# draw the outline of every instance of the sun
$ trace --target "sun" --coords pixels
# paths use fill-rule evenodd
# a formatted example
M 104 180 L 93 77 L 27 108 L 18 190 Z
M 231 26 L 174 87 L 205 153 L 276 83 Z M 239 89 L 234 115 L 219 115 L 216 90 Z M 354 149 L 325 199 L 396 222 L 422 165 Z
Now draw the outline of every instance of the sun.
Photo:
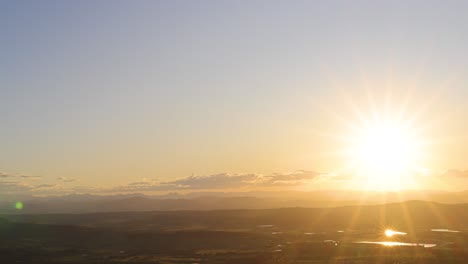
M 387 190 L 392 189 L 401 189 L 404 182 L 408 180 L 409 175 L 416 170 L 421 168 L 420 163 L 423 154 L 422 147 L 422 141 L 416 132 L 418 131 L 408 123 L 399 122 L 389 119 L 379 119 L 372 122 L 368 121 L 364 125 L 357 128 L 354 134 L 350 136 L 351 145 L 348 151 L 355 172 L 358 177 L 365 180 L 368 187 L 375 189 Z
M 337 157 L 337 166 L 333 174 L 340 183 L 343 188 L 372 192 L 376 191 L 382 194 L 407 190 L 420 190 L 428 188 L 434 181 L 434 177 L 438 165 L 437 154 L 434 150 L 440 142 L 440 138 L 434 138 L 432 130 L 437 121 L 434 117 L 428 117 L 430 103 L 423 100 L 413 101 L 411 88 L 386 85 L 386 89 L 375 89 L 365 86 L 362 93 L 358 95 L 352 95 L 342 94 L 344 100 L 343 107 L 333 111 L 332 115 L 338 122 L 329 133 L 333 139 L 330 155 Z M 384 194 L 381 198 L 386 199 Z
M 402 172 L 409 169 L 416 160 L 418 155 L 418 146 L 417 141 L 405 127 L 387 122 L 382 123 L 373 124 L 363 129 L 357 137 L 354 152 L 355 157 L 361 168 L 368 172 L 373 173 Z

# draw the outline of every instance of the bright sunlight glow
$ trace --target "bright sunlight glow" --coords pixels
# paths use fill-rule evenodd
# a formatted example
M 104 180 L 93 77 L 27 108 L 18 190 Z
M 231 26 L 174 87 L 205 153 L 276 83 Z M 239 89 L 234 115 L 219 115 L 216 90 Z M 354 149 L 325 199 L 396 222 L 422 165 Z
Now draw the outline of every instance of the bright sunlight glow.
M 352 162 L 353 169 L 358 178 L 366 181 L 366 189 L 381 190 L 399 190 L 404 188 L 411 180 L 412 175 L 417 170 L 421 171 L 423 169 L 420 164 L 422 153 L 421 145 L 421 140 L 416 134 L 416 129 L 407 123 L 397 122 L 390 120 L 381 119 L 373 122 L 367 120 L 364 125 L 356 129 L 354 134 L 350 137 L 351 145 L 348 153 Z
M 408 132 L 404 128 L 395 126 L 388 124 L 379 124 L 374 126 L 366 128 L 358 138 L 355 154 L 360 167 L 368 172 L 373 173 L 385 174 L 388 172 L 400 172 L 408 170 L 415 161 L 417 157 L 417 146 L 415 141 Z
M 385 236 L 389 237 L 393 237 L 395 235 L 405 235 L 408 233 L 396 231 L 390 229 L 386 229 L 384 233 L 385 233 Z

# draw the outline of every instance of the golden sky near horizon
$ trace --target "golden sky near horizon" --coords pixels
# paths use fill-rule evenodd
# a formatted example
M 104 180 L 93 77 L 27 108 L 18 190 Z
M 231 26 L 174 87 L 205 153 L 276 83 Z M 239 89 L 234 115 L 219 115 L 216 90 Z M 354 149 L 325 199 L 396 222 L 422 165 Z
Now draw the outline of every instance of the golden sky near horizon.
M 28 192 L 46 194 L 61 192 L 236 190 L 267 188 L 308 190 L 338 188 L 388 190 L 411 189 L 464 189 L 468 151 L 467 121 L 468 107 L 464 98 L 468 97 L 465 48 L 468 43 L 463 3 L 381 3 L 326 1 L 264 4 L 260 1 L 245 3 L 204 1 L 184 4 L 167 1 L 105 4 L 88 2 L 67 4 L 46 1 L 42 3 L 7 3 L 0 11 L 5 42 L 1 50 L 0 121 L 2 125 L 0 140 L 0 192 Z

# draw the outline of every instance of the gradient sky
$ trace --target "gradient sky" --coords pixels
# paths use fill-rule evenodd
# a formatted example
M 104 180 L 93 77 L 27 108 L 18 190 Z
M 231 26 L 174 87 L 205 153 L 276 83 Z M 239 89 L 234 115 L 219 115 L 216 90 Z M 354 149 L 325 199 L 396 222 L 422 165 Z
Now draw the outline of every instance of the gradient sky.
M 347 124 L 358 121 L 357 108 L 363 116 L 371 116 L 373 111 L 400 110 L 421 130 L 421 137 L 431 142 L 426 167 L 435 171 L 466 170 L 468 99 L 468 26 L 468 2 L 464 1 L 45 1 L 1 1 L 0 10 L 0 124 L 0 171 L 19 180 L 20 176 L 40 176 L 43 186 L 114 186 L 143 181 L 169 182 L 192 175 L 251 173 L 266 175 L 304 170 L 324 173 L 339 170 L 346 161 L 334 154 L 343 147 L 338 137 L 347 133 Z M 22 181 L 21 186 L 40 185 Z

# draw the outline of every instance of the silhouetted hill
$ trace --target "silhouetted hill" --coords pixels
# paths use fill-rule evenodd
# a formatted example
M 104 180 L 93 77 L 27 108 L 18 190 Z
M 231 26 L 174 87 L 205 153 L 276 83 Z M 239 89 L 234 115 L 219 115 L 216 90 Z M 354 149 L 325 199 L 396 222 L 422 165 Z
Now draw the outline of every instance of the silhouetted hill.
M 20 212 L 13 207 L 15 200 L 0 202 L 0 213 L 11 214 L 44 214 L 110 212 L 143 211 L 152 211 L 159 210 L 163 211 L 178 210 L 206 210 L 229 209 L 265 209 L 295 207 L 319 208 L 360 205 L 382 204 L 394 202 L 402 202 L 410 200 L 418 200 L 453 204 L 460 203 L 468 203 L 468 192 L 411 191 L 399 192 L 384 192 L 338 191 L 317 191 L 313 192 L 259 192 L 237 193 L 195 193 L 183 195 L 173 194 L 158 196 L 149 196 L 141 194 L 128 194 L 104 196 L 94 195 L 69 195 L 53 197 L 40 197 L 32 198 L 23 201 L 24 207 Z
M 54 213 L 81 213 L 104 212 L 148 211 L 161 210 L 163 211 L 174 210 L 204 210 L 227 209 L 256 209 L 286 207 L 295 207 L 299 206 L 306 207 L 323 207 L 356 204 L 356 201 L 300 201 L 296 200 L 290 201 L 283 201 L 273 198 L 239 197 L 202 197 L 178 199 L 158 199 L 142 196 L 138 196 L 121 199 L 117 198 L 110 199 L 102 198 L 71 200 L 56 199 L 46 200 L 33 200 L 25 201 L 23 210 L 19 211 L 14 208 L 11 203 L 4 203 L 0 212 L 7 213 L 29 214 Z
M 399 228 L 405 230 L 439 228 L 466 229 L 468 224 L 468 204 L 440 204 L 431 202 L 413 201 L 380 205 L 354 206 L 349 206 L 333 208 L 292 208 L 248 210 L 243 209 L 235 210 L 191 211 L 167 211 L 133 212 L 97 213 L 87 214 L 13 215 L 7 215 L 3 217 L 13 221 L 33 223 L 76 225 L 113 228 L 120 227 L 125 227 L 144 230 L 149 229 L 160 230 L 186 228 L 229 229 L 250 229 L 263 225 L 272 225 L 279 229 L 328 230 L 364 229 L 390 227 Z M 137 203 L 140 200 L 135 198 Z

